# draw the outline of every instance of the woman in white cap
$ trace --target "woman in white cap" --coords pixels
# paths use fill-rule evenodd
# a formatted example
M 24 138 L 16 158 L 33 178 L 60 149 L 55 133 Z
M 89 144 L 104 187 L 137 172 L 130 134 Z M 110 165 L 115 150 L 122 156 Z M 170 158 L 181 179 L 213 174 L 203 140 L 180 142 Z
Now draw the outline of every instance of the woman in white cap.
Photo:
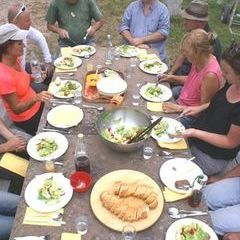
M 4 105 L 7 111 L 10 118 L 16 126 L 21 128 L 28 133 L 33 135 L 36 133 L 37 129 L 40 119 L 43 107 L 43 104 L 40 103 L 42 102 L 50 101 L 51 95 L 48 91 L 43 91 L 37 94 L 30 86 L 30 83 L 32 79 L 30 75 L 26 73 L 21 64 L 21 59 L 20 59 L 23 54 L 24 45 L 22 40 L 26 38 L 27 31 L 21 30 L 13 24 L 6 24 L 1 26 L 0 27 L 0 95 L 3 100 Z

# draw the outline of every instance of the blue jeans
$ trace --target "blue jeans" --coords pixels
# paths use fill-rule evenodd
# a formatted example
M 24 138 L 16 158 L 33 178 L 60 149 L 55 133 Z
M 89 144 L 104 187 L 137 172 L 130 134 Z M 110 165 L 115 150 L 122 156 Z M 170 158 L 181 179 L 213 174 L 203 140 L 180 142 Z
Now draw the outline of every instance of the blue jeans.
M 219 181 L 213 184 L 207 185 L 204 190 L 204 194 L 207 204 L 211 210 L 210 213 L 214 229 L 218 235 L 223 235 L 226 233 L 236 232 L 240 232 L 240 177 L 236 177 L 234 178 L 230 178 Z
M 11 228 L 14 220 L 14 217 L 19 200 L 19 196 L 14 194 L 2 191 L 0 191 L 0 239 L 3 240 L 8 240 L 11 232 Z

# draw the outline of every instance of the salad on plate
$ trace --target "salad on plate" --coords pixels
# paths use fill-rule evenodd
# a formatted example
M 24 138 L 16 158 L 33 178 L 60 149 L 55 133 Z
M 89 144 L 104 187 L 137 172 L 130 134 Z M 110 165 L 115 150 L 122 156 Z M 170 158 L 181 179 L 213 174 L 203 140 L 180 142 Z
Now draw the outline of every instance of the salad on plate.
M 59 202 L 61 197 L 65 194 L 65 192 L 61 187 L 61 186 L 57 184 L 55 180 L 54 181 L 53 176 L 50 176 L 52 177 L 46 179 L 43 183 L 42 187 L 38 190 L 38 199 L 43 201 L 47 204 L 51 204 L 50 203 L 54 204 Z
M 209 240 L 210 238 L 209 234 L 205 231 L 203 229 L 198 223 L 190 223 L 192 224 L 185 225 L 180 228 L 179 231 L 176 232 L 176 236 L 175 240 Z
M 66 56 L 68 57 L 63 57 L 57 62 L 56 63 L 56 67 L 61 68 L 65 67 L 69 68 L 73 68 L 75 64 L 74 58 L 71 56 Z
M 122 45 L 118 47 L 117 48 L 117 49 L 120 53 L 121 56 L 126 57 L 133 57 L 137 56 L 138 52 L 138 48 L 135 47 L 130 45 Z
M 51 154 L 57 150 L 58 148 L 58 146 L 56 142 L 53 138 L 44 138 L 40 139 L 39 143 L 37 143 L 36 148 L 37 146 L 37 151 L 40 156 L 41 157 L 45 157 Z
M 95 53 L 95 51 L 96 51 L 94 47 L 89 45 L 79 45 L 72 48 L 72 53 L 77 56 L 83 57 L 87 54 L 91 55 Z
M 73 95 L 75 91 L 79 88 L 79 84 L 78 83 L 74 81 L 68 81 L 70 80 L 66 81 L 63 85 L 64 86 L 60 86 L 59 90 L 57 91 L 57 95 L 66 97 L 69 96 Z

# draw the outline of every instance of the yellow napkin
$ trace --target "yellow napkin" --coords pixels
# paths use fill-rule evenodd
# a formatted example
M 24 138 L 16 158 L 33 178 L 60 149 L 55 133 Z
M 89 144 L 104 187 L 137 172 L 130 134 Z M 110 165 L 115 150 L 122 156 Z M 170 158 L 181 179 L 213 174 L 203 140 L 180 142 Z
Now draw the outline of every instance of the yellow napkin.
M 56 217 L 59 213 L 63 214 L 64 210 L 63 208 L 55 212 L 48 213 L 44 213 L 38 212 L 34 210 L 29 207 L 27 207 L 26 210 L 23 222 L 23 224 L 35 225 L 50 226 L 61 226 L 62 219 L 61 219 L 58 221 L 53 221 L 52 218 Z
M 166 143 L 159 141 L 158 140 L 158 144 L 161 148 L 174 149 L 181 150 L 188 149 L 188 146 L 185 140 L 183 139 L 180 140 L 180 141 L 173 143 Z
M 152 59 L 160 60 L 158 56 L 155 54 L 147 54 L 147 53 L 146 49 L 139 49 L 138 52 L 137 58 L 138 57 L 140 61 L 149 60 L 154 60 Z
M 72 48 L 70 47 L 62 47 L 61 50 L 61 55 L 64 57 L 66 57 L 72 54 Z
M 26 174 L 29 162 L 26 160 L 16 155 L 9 153 L 5 153 L 0 161 L 0 167 L 4 168 L 21 176 L 24 177 L 26 176 Z
M 151 102 L 147 102 L 147 109 L 154 112 L 163 112 L 162 105 L 162 103 Z
M 81 234 L 73 233 L 69 233 L 65 232 L 67 233 L 62 233 L 61 238 L 61 240 L 81 240 Z
M 61 53 L 62 57 L 66 57 L 70 55 L 71 55 L 72 51 L 72 48 L 70 47 L 65 47 L 61 48 Z M 56 73 L 73 72 L 76 72 L 77 70 L 77 68 L 72 69 L 68 70 L 65 70 L 56 68 L 56 70 L 55 68 Z
M 191 195 L 190 193 L 184 194 L 177 193 L 173 191 L 166 187 L 165 187 L 163 191 L 163 195 L 166 202 L 172 202 L 180 200 L 187 198 Z

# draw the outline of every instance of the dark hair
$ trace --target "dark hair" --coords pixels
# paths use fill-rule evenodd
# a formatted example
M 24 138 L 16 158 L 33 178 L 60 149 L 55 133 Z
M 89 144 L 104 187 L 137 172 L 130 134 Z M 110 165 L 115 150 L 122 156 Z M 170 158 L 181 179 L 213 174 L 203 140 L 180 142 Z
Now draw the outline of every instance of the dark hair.
M 234 41 L 235 42 L 232 42 L 230 46 L 223 52 L 222 59 L 228 63 L 234 71 L 236 74 L 240 75 L 240 44 L 238 44 Z
M 0 63 L 2 60 L 2 56 L 5 52 L 6 53 L 8 47 L 12 45 L 15 41 L 13 40 L 8 40 L 8 41 L 2 44 L 0 44 Z

